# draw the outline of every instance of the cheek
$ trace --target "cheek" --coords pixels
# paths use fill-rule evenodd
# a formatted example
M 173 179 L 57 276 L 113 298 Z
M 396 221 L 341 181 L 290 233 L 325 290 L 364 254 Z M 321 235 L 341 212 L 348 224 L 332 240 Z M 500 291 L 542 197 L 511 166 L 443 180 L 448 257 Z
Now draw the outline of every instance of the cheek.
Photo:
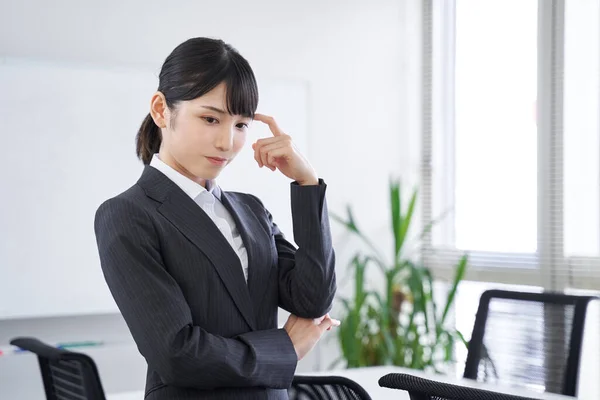
M 233 147 L 234 152 L 237 153 L 242 149 L 246 141 L 247 132 L 237 132 L 234 138 Z
M 182 150 L 188 151 L 206 146 L 205 142 L 210 140 L 209 132 L 207 132 L 207 127 L 202 125 L 200 122 L 187 120 L 185 121 L 181 121 L 175 128 L 174 137 L 176 137 L 178 146 L 182 147 Z

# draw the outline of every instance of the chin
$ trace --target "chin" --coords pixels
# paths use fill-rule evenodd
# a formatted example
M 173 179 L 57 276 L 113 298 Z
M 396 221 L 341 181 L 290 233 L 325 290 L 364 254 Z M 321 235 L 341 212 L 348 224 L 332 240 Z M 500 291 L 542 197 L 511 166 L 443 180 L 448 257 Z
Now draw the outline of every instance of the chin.
M 219 168 L 215 168 L 203 169 L 205 168 L 199 169 L 197 174 L 195 174 L 197 177 L 205 179 L 210 180 L 216 179 L 219 176 L 223 169 L 223 167 Z
M 213 170 L 204 166 L 197 166 L 193 167 L 187 168 L 187 172 L 185 175 L 189 178 L 193 180 L 199 179 L 212 180 L 216 178 L 220 174 L 221 170 L 217 171 Z
M 219 173 L 207 173 L 209 174 L 205 174 L 205 176 L 203 178 L 207 180 L 215 180 L 221 174 Z

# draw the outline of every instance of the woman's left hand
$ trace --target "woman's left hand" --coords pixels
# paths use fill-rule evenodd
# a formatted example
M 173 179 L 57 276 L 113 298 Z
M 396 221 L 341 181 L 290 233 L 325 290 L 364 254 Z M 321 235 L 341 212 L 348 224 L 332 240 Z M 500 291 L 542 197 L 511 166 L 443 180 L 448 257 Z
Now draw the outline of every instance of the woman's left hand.
M 302 185 L 318 185 L 318 177 L 315 171 L 306 158 L 297 149 L 290 136 L 284 133 L 279 127 L 273 117 L 268 116 L 261 114 L 255 114 L 254 120 L 262 122 L 268 125 L 274 137 L 271 137 L 257 140 L 252 146 L 254 153 L 254 157 L 260 167 L 265 166 L 273 171 L 277 169 L 286 176 Z

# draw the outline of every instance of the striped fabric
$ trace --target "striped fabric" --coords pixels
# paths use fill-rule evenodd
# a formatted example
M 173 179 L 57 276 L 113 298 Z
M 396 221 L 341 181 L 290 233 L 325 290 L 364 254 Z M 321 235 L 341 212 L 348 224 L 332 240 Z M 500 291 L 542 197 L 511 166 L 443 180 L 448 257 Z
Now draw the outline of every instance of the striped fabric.
M 249 276 L 246 284 L 239 258 L 215 224 L 189 196 L 157 169 L 146 167 L 139 181 L 124 193 L 103 203 L 96 212 L 95 229 L 102 268 L 106 281 L 140 351 L 148 363 L 147 400 L 170 399 L 285 399 L 296 369 L 297 357 L 290 339 L 285 330 L 277 328 L 277 308 L 281 307 L 301 317 L 316 318 L 329 312 L 336 291 L 335 262 L 325 198 L 326 186 L 322 180 L 315 186 L 291 185 L 291 201 L 296 248 L 286 240 L 259 199 L 247 194 L 222 191 L 222 202 L 235 219 L 248 252 Z

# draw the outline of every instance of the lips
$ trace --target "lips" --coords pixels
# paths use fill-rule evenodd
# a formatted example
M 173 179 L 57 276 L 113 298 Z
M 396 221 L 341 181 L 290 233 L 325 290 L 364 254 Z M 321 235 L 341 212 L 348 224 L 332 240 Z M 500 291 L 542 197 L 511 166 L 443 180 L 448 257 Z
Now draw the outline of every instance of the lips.
M 210 162 L 216 165 L 225 165 L 228 160 L 224 158 L 218 157 L 206 157 Z

